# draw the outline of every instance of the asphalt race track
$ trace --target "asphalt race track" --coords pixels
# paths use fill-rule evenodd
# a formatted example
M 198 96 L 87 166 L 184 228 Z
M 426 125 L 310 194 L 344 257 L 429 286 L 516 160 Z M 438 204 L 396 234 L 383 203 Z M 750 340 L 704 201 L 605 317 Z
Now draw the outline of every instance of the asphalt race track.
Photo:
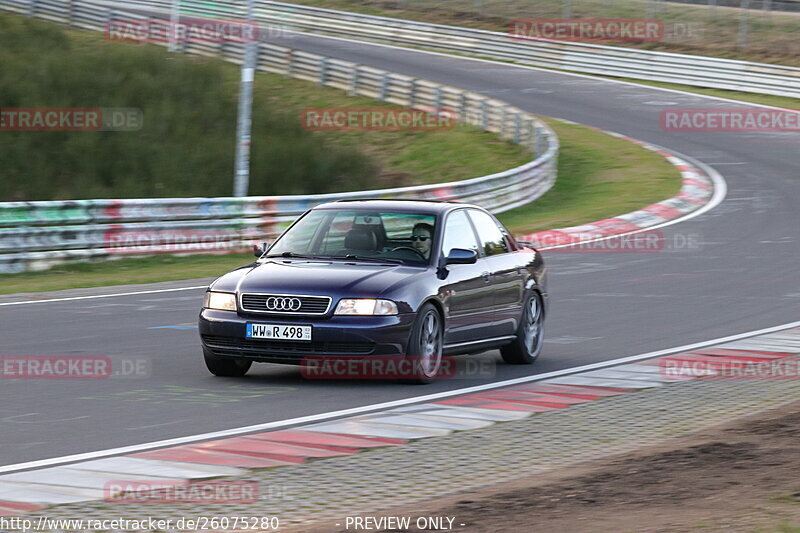
M 668 133 L 661 130 L 659 112 L 664 108 L 738 107 L 746 105 L 580 76 L 317 37 L 299 36 L 276 43 L 477 91 L 541 115 L 557 117 L 610 130 L 665 147 L 713 167 L 723 175 L 730 189 L 724 202 L 706 214 L 663 229 L 666 242 L 680 245 L 691 238 L 700 246 L 668 249 L 658 253 L 544 253 L 550 269 L 551 306 L 544 354 L 533 368 L 504 365 L 495 351 L 469 357 L 489 364 L 495 376 L 441 381 L 424 387 L 380 382 L 303 380 L 296 367 L 256 364 L 245 379 L 227 379 L 211 377 L 203 365 L 195 323 L 202 298 L 203 289 L 0 307 L 1 355 L 98 355 L 111 357 L 117 366 L 143 360 L 134 376 L 92 380 L 3 380 L 0 384 L 0 446 L 4 465 L 191 435 L 365 405 L 613 359 L 787 323 L 800 319 L 800 288 L 798 240 L 800 193 L 800 133 Z

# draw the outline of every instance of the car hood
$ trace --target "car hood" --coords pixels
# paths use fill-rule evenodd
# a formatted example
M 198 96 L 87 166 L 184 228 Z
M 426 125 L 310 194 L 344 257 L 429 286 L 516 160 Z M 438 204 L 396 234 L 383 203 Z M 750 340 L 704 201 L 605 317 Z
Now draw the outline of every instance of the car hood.
M 215 281 L 210 288 L 221 291 L 245 293 L 249 292 L 268 293 L 337 296 L 379 296 L 424 270 L 420 267 L 414 267 L 403 265 L 317 260 L 270 260 L 258 265 L 233 271 Z

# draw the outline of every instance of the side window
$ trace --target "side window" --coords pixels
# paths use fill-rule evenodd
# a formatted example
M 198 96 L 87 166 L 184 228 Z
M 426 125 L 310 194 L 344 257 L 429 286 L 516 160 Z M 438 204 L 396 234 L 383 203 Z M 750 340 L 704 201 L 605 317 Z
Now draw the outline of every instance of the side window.
M 484 212 L 471 209 L 469 213 L 470 217 L 475 225 L 481 245 L 481 247 L 487 256 L 505 253 L 509 251 L 507 242 L 503 233 L 490 215 Z
M 450 214 L 447 218 L 442 245 L 442 251 L 445 256 L 449 255 L 450 251 L 454 248 L 459 248 L 471 250 L 478 252 L 478 245 L 475 239 L 474 233 L 466 214 L 466 210 L 459 210 Z

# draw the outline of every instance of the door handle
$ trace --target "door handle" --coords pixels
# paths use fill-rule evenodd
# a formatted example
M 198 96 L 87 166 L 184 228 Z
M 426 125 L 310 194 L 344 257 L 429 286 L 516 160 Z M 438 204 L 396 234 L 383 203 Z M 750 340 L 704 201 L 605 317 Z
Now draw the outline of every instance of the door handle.
M 488 271 L 484 271 L 482 274 L 484 281 L 489 282 L 490 282 L 492 278 L 492 274 L 489 272 Z

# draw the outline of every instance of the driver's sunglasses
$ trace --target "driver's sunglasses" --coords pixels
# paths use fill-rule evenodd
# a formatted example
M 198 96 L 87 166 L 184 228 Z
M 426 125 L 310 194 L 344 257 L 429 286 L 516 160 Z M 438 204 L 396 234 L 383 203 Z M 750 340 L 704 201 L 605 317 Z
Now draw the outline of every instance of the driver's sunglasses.
M 419 241 L 424 242 L 431 238 L 432 237 L 426 236 L 411 236 L 410 240 L 413 241 Z

